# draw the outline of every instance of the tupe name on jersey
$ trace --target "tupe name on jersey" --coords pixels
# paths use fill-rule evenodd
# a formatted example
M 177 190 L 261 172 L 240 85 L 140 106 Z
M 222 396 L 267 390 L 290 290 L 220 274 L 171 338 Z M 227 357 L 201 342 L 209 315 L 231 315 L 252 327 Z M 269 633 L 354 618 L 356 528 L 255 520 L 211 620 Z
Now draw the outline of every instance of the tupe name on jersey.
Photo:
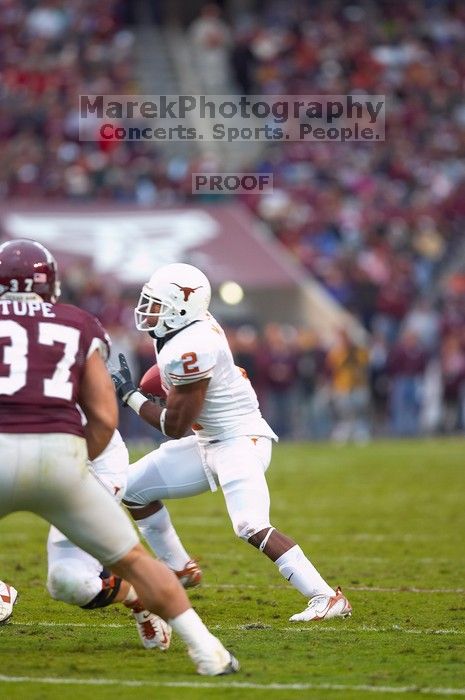
M 11 300 L 0 300 L 0 315 L 5 316 L 9 315 L 33 317 L 37 315 L 48 318 L 55 318 L 56 316 L 53 310 L 53 304 L 48 302 Z

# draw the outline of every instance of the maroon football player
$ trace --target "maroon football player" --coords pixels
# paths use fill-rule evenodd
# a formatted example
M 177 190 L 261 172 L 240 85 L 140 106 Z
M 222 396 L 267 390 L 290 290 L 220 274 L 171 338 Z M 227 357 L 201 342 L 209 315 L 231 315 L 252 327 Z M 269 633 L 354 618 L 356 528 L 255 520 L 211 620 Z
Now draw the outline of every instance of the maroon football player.
M 237 661 L 208 630 L 191 607 L 184 590 L 175 575 L 162 563 L 153 559 L 141 545 L 126 514 L 87 469 L 87 458 L 94 459 L 106 448 L 117 426 L 117 406 L 112 382 L 104 363 L 107 351 L 104 331 L 94 317 L 74 306 L 58 303 L 60 290 L 55 259 L 38 241 L 16 240 L 0 245 L 0 449 L 2 456 L 0 475 L 0 518 L 11 512 L 24 510 L 34 512 L 56 526 L 66 537 L 112 570 L 115 574 L 131 583 L 145 608 L 164 619 L 184 640 L 199 673 L 207 675 L 230 673 L 238 669 Z M 78 403 L 87 418 L 84 427 L 78 408 Z

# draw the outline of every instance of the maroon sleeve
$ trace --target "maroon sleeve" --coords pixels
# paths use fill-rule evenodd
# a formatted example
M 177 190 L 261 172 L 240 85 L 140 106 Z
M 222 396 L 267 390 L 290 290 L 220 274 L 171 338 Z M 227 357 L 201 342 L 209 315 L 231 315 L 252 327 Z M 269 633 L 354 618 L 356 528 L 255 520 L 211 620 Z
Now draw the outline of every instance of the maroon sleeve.
M 109 359 L 111 347 L 111 342 L 109 336 L 98 319 L 87 312 L 83 312 L 85 315 L 85 320 L 83 326 L 83 333 L 82 337 L 83 341 L 83 346 L 87 348 L 85 355 L 86 359 L 91 355 L 94 350 L 98 350 L 105 362 Z

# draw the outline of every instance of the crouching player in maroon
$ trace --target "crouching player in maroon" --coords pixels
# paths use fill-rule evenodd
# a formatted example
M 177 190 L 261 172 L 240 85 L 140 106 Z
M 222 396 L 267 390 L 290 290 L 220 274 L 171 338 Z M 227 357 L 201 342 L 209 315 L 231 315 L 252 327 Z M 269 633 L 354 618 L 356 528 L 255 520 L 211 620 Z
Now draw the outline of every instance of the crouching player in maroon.
M 17 240 L 4 243 L 0 248 L 0 516 L 23 510 L 34 512 L 55 526 L 69 539 L 133 586 L 142 605 L 165 620 L 183 639 L 199 673 L 210 676 L 230 673 L 238 669 L 238 662 L 209 631 L 191 607 L 184 590 L 173 572 L 162 563 L 152 558 L 142 546 L 126 514 L 88 470 L 87 459 L 95 459 L 107 446 L 117 426 L 117 407 L 113 386 L 102 356 L 106 355 L 105 333 L 96 318 L 74 306 L 57 303 L 60 292 L 55 260 L 48 250 L 35 241 Z M 88 422 L 83 426 L 77 405 L 81 407 Z

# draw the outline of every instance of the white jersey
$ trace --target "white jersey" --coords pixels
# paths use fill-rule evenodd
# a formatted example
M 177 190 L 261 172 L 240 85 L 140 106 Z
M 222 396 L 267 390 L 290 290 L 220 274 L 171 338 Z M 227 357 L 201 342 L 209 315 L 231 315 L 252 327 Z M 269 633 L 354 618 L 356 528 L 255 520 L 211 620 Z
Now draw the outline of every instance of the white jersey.
M 252 436 L 264 436 L 277 440 L 277 437 L 260 413 L 257 395 L 241 369 L 236 366 L 224 331 L 210 314 L 206 314 L 205 319 L 192 324 L 166 340 L 160 352 L 156 351 L 162 384 L 168 392 L 171 387 L 194 382 L 206 378 L 210 378 L 202 411 L 193 427 L 200 442 L 207 442 L 247 435 Z

